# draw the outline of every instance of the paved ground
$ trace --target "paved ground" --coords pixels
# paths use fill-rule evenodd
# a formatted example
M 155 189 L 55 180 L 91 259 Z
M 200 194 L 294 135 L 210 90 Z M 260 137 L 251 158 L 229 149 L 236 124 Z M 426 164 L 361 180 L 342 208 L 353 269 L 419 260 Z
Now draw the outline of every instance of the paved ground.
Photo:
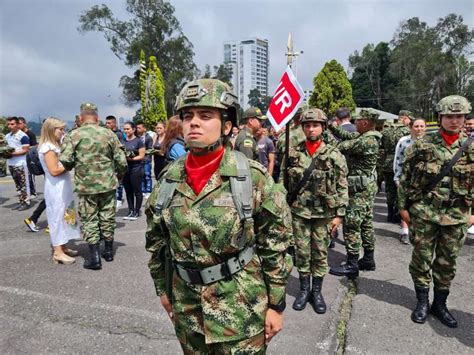
M 20 212 L 10 210 L 15 203 L 13 184 L 9 178 L 2 178 L 0 183 L 0 351 L 3 355 L 24 353 L 45 354 L 142 353 L 179 354 L 180 350 L 172 328 L 155 295 L 146 265 L 148 256 L 144 249 L 145 219 L 132 222 L 123 221 L 124 209 L 119 212 L 118 223 L 116 261 L 104 264 L 103 270 L 95 272 L 82 269 L 82 258 L 78 256 L 76 264 L 67 266 L 52 264 L 50 255 L 49 236 L 43 232 L 31 233 L 22 222 L 34 209 Z M 377 268 L 376 272 L 362 273 L 357 283 L 357 293 L 350 302 L 347 281 L 329 275 L 324 281 L 324 295 L 328 304 L 328 312 L 324 315 L 316 315 L 310 306 L 302 312 L 295 312 L 289 306 L 285 318 L 285 328 L 271 344 L 268 352 L 273 354 L 352 353 L 474 353 L 474 304 L 471 299 L 474 294 L 472 275 L 474 271 L 473 254 L 474 239 L 468 239 L 462 252 L 449 304 L 461 327 L 452 331 L 431 317 L 425 326 L 414 324 L 408 319 L 415 300 L 407 268 L 411 247 L 399 244 L 396 234 L 396 226 L 383 223 L 384 203 L 383 195 L 379 195 L 376 202 Z M 294 271 L 289 283 L 287 302 L 291 307 L 298 286 L 297 275 Z M 344 247 L 339 244 L 330 253 L 330 264 L 338 264 L 344 259 Z M 74 245 L 84 256 L 87 246 L 78 240 Z M 40 227 L 46 227 L 46 215 L 40 219 Z

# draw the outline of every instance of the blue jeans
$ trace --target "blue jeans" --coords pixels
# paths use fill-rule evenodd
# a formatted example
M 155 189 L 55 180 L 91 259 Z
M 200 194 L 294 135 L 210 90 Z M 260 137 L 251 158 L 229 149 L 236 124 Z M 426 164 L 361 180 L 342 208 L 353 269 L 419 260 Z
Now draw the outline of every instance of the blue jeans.
M 124 188 L 123 184 L 120 184 L 118 188 L 116 190 L 116 200 L 121 201 L 123 200 L 123 188 Z
M 142 192 L 145 193 L 151 193 L 152 191 L 152 165 L 150 160 L 149 162 L 145 162 L 144 167 L 144 176 L 142 180 Z

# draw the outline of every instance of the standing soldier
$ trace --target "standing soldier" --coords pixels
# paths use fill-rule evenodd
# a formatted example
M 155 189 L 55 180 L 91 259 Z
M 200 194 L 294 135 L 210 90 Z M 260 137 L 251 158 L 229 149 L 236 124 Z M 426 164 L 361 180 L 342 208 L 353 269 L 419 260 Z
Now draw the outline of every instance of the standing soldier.
M 330 269 L 331 274 L 339 276 L 346 276 L 352 279 L 358 277 L 359 270 L 375 270 L 374 252 L 375 244 L 375 239 L 373 227 L 373 210 L 374 198 L 377 191 L 377 179 L 376 170 L 381 134 L 375 130 L 375 125 L 379 115 L 372 110 L 362 109 L 355 122 L 358 133 L 350 133 L 337 126 L 329 126 L 336 137 L 343 140 L 338 146 L 339 150 L 345 155 L 348 167 L 349 202 L 343 224 L 343 229 L 347 258 L 346 264 Z M 362 259 L 358 261 L 361 245 L 365 251 Z
M 394 161 L 396 147 L 398 142 L 402 137 L 410 134 L 409 124 L 414 118 L 413 114 L 410 111 L 404 110 L 399 111 L 399 123 L 393 124 L 390 128 L 382 130 L 381 149 L 383 150 L 382 163 L 381 169 L 383 173 L 383 178 L 385 182 L 386 200 L 388 210 L 387 221 L 393 223 L 399 223 L 400 220 L 397 208 L 397 188 L 394 181 L 393 165 Z
M 6 157 L 9 155 L 6 152 L 8 148 L 5 136 L 3 132 L 3 127 L 4 126 L 0 125 L 0 173 L 0 177 L 4 177 L 6 176 L 7 164 Z
M 249 159 L 258 161 L 258 146 L 255 138 L 254 137 L 258 130 L 262 128 L 262 124 L 261 121 L 265 120 L 267 116 L 263 116 L 261 110 L 255 107 L 250 107 L 249 109 L 245 110 L 243 118 L 245 122 L 245 126 L 240 130 L 235 140 L 234 149 L 242 153 Z
M 176 334 L 185 354 L 232 354 L 237 353 L 248 354 L 265 353 L 266 344 L 282 329 L 283 311 L 285 307 L 285 288 L 291 267 L 291 259 L 285 254 L 291 234 L 291 214 L 285 199 L 285 192 L 281 185 L 277 185 L 259 163 L 249 160 L 239 152 L 231 150 L 227 143 L 228 135 L 237 118 L 238 100 L 227 85 L 216 79 L 201 79 L 187 84 L 177 98 L 177 110 L 183 122 L 184 138 L 191 151 L 166 168 L 158 181 L 147 203 L 146 212 L 147 217 L 146 248 L 151 254 L 149 266 L 158 297 L 174 324 Z M 170 258 L 161 258 L 163 251 Z
M 74 187 L 79 199 L 79 206 L 78 210 L 83 226 L 84 240 L 89 244 L 90 254 L 90 259 L 85 261 L 84 268 L 96 270 L 101 269 L 101 261 L 99 251 L 100 236 L 101 231 L 105 241 L 105 248 L 103 256 L 106 261 L 113 261 L 113 241 L 116 224 L 115 219 L 116 204 L 115 191 L 127 168 L 127 161 L 117 136 L 110 130 L 98 125 L 98 111 L 96 105 L 89 103 L 85 103 L 80 106 L 80 126 L 69 133 L 65 138 L 59 160 L 68 171 L 74 168 Z
M 434 285 L 434 298 L 431 308 L 431 313 L 447 326 L 455 328 L 458 324 L 447 308 L 446 303 L 452 281 L 456 271 L 456 260 L 466 236 L 474 193 L 473 173 L 474 169 L 474 148 L 473 139 L 468 137 L 461 131 L 466 116 L 471 110 L 471 105 L 467 99 L 461 96 L 453 95 L 442 98 L 436 106 L 440 127 L 439 131 L 430 135 L 426 135 L 407 149 L 398 192 L 400 215 L 410 228 L 410 239 L 413 249 L 409 270 L 412 277 L 418 302 L 410 318 L 417 323 L 424 323 L 428 315 L 430 282 L 433 277 Z
M 300 278 L 300 290 L 293 305 L 294 310 L 303 310 L 309 300 L 315 312 L 321 314 L 326 313 L 326 305 L 321 292 L 323 279 L 328 270 L 327 255 L 330 236 L 342 222 L 348 201 L 347 170 L 346 162 L 344 157 L 335 146 L 327 145 L 323 140 L 322 135 L 327 123 L 327 117 L 321 109 L 309 108 L 302 113 L 301 126 L 307 140 L 290 149 L 287 167 L 289 178 L 289 201 L 291 208 L 296 249 L 296 263 Z M 310 285 L 310 278 L 312 274 L 312 291 Z

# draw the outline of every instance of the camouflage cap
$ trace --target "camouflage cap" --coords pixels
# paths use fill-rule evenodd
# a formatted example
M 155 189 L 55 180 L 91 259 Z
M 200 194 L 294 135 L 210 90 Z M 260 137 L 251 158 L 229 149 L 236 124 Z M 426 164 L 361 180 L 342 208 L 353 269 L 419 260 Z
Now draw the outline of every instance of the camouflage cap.
M 457 95 L 451 95 L 441 99 L 436 106 L 435 110 L 441 115 L 448 114 L 468 114 L 471 112 L 472 108 L 470 103 L 465 97 Z
M 327 123 L 327 117 L 325 113 L 321 109 L 315 108 L 309 108 L 305 110 L 304 110 L 301 116 L 301 124 L 304 125 L 304 123 L 309 122 L 316 122 Z
M 251 118 L 257 118 L 261 120 L 266 120 L 267 118 L 267 117 L 263 115 L 260 109 L 256 107 L 250 107 L 244 111 L 243 117 L 244 119 Z
M 399 117 L 404 116 L 410 117 L 408 118 L 413 121 L 415 119 L 414 115 L 411 111 L 407 110 L 400 110 L 398 115 Z
M 377 122 L 379 115 L 377 112 L 371 109 L 361 109 L 358 115 L 354 115 L 354 120 L 361 120 L 363 119 L 371 121 L 375 123 L 376 122 Z
M 80 113 L 83 114 L 93 114 L 97 115 L 98 113 L 98 109 L 96 105 L 92 103 L 84 103 L 80 105 Z

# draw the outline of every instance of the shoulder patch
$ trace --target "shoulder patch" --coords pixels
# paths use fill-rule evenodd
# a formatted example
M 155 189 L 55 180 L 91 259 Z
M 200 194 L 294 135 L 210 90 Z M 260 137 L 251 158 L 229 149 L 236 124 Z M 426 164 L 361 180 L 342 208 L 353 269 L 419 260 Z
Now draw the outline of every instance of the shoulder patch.
M 253 147 L 253 140 L 249 139 L 245 139 L 243 142 L 244 147 Z

